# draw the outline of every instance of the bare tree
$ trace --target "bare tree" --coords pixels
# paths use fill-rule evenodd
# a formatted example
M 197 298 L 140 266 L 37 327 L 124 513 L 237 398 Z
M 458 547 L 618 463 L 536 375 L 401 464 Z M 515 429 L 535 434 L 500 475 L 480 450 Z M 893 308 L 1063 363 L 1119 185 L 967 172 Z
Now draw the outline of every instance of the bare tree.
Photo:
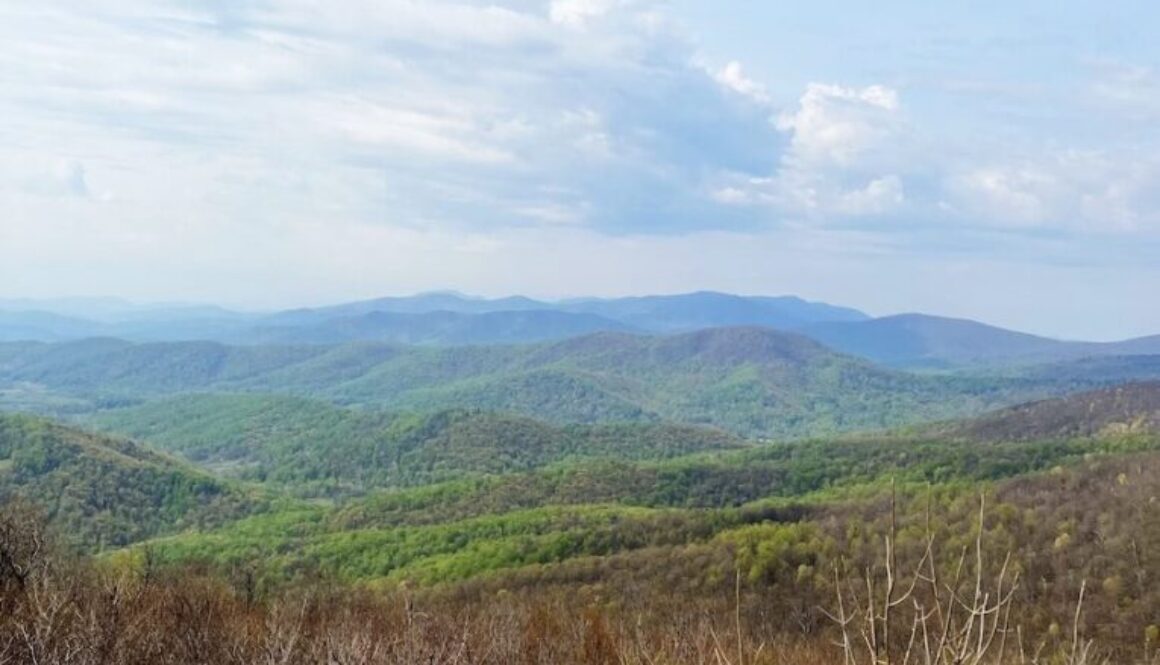
M 1019 663 L 1042 663 L 1046 642 L 1030 655 L 1025 652 L 1021 629 L 1011 624 L 1020 575 L 1011 573 L 1011 554 L 1007 553 L 997 571 L 986 558 L 985 537 L 986 496 L 980 495 L 974 546 L 963 547 L 949 576 L 942 571 L 928 503 L 922 552 L 916 564 L 903 568 L 897 556 L 897 496 L 892 486 L 889 529 L 884 537 L 880 567 L 867 567 L 858 575 L 852 575 L 843 561 L 834 566 L 835 609 L 821 611 L 839 627 L 840 638 L 837 643 L 846 665 L 977 665 L 1012 662 L 1017 657 Z M 1053 652 L 1051 662 L 1062 662 L 1068 665 L 1088 665 L 1096 660 L 1093 642 L 1082 638 L 1080 631 L 1085 583 L 1076 605 L 1070 642 Z

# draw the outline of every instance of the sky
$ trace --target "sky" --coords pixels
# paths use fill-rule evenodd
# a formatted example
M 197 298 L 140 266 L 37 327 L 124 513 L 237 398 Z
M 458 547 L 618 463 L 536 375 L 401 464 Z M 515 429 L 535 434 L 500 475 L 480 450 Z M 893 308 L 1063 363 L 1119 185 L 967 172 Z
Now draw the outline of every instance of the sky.
M 860 308 L 875 315 L 914 311 L 964 317 L 1065 338 L 1112 339 L 1160 333 L 1160 44 L 1154 38 L 1160 7 L 1151 2 L 963 2 L 819 0 L 803 3 L 727 0 L 156 0 L 0 2 L 0 298 L 116 295 L 142 301 L 202 301 L 246 308 L 297 306 L 439 289 L 552 298 L 711 290 L 802 297 Z

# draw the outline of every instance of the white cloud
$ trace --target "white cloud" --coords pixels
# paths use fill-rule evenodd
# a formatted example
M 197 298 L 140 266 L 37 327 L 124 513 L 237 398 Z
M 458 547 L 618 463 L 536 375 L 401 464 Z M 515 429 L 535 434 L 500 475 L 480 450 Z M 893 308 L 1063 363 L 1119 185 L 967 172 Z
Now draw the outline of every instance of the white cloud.
M 47 0 L 40 5 L 0 7 L 0 90 L 1 138 L 11 159 L 0 166 L 0 180 L 25 181 L 28 158 L 84 163 L 87 174 L 115 184 L 119 196 L 142 209 L 171 207 L 251 226 L 255 208 L 274 221 L 287 210 L 325 210 L 334 226 L 371 220 L 384 224 L 484 229 L 533 223 L 584 223 L 622 234 L 644 224 L 665 232 L 721 223 L 700 187 L 704 176 L 756 160 L 777 133 L 727 100 L 710 76 L 692 64 L 693 46 L 656 19 L 652 3 L 639 0 L 582 2 L 361 0 L 334 4 L 292 0 L 271 4 L 227 3 L 192 12 L 176 1 L 76 4 Z M 162 217 L 129 214 L 141 227 L 167 224 Z
M 853 216 L 883 215 L 895 210 L 905 202 L 904 188 L 901 179 L 895 175 L 888 175 L 871 180 L 865 187 L 844 192 L 838 202 L 836 206 L 842 213 Z
M 875 85 L 859 89 L 827 84 L 810 83 L 800 100 L 796 110 L 778 115 L 777 128 L 791 134 L 792 159 L 815 164 L 851 165 L 866 152 L 886 140 L 896 123 L 895 114 L 899 108 L 897 91 L 883 86 Z
M 367 99 L 349 96 L 345 96 L 321 101 L 315 105 L 311 115 L 324 121 L 340 136 L 363 148 L 401 150 L 463 162 L 498 163 L 514 161 L 514 156 L 503 148 L 503 140 L 489 140 L 486 130 L 480 127 L 477 119 L 468 114 L 444 113 L 386 106 Z
M 1100 153 L 1065 151 L 1045 154 L 1033 160 L 982 165 L 948 177 L 947 186 L 952 205 L 960 214 L 978 223 L 1000 227 L 1040 228 L 1094 234 L 1160 234 L 1160 193 L 1155 186 L 1160 180 L 1160 164 L 1153 156 L 1128 153 L 1113 158 Z
M 750 98 L 759 103 L 766 104 L 770 102 L 769 94 L 763 85 L 754 80 L 749 78 L 744 74 L 741 63 L 732 60 L 714 74 L 714 78 L 724 87 L 734 92 Z
M 728 205 L 748 205 L 754 203 L 753 195 L 752 191 L 736 186 L 725 186 L 713 191 L 711 195 L 718 202 Z
M 550 19 L 555 23 L 573 26 L 580 26 L 592 19 L 602 17 L 620 5 L 624 4 L 623 0 L 552 0 L 549 10 Z
M 811 82 L 801 96 L 796 108 L 782 112 L 775 120 L 776 128 L 789 136 L 789 145 L 780 158 L 776 172 L 766 177 L 743 176 L 714 191 L 714 199 L 724 204 L 768 206 L 784 215 L 808 217 L 819 222 L 849 217 L 881 217 L 896 211 L 906 203 L 904 179 L 892 170 L 896 165 L 897 140 L 900 133 L 899 100 L 895 90 L 879 85 L 857 88 Z
M 1009 223 L 1017 225 L 1036 226 L 1046 223 L 1049 209 L 1048 200 L 1057 196 L 1058 184 L 1049 174 L 1029 168 L 1018 168 L 992 166 L 976 169 L 951 179 L 951 190 L 958 195 L 960 203 L 965 203 L 968 210 L 983 219 L 984 223 Z
M 399 45 L 409 43 L 436 50 L 452 50 L 483 47 L 506 48 L 514 44 L 551 41 L 551 37 L 543 32 L 543 20 L 534 13 L 507 6 L 502 2 L 484 4 L 461 0 L 344 0 L 340 2 L 315 2 L 311 0 L 282 0 L 257 10 L 246 18 L 257 25 L 292 35 L 306 34 L 326 38 L 341 37 L 359 44 Z

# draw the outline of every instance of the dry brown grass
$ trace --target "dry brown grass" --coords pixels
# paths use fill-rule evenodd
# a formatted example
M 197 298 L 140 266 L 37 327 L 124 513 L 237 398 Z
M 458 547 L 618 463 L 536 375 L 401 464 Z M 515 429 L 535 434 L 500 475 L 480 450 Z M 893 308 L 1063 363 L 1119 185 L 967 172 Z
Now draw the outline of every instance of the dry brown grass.
M 606 603 L 572 589 L 490 594 L 473 600 L 450 594 L 369 591 L 317 584 L 285 590 L 270 598 L 256 598 L 251 589 L 196 570 L 124 570 L 66 558 L 56 553 L 31 509 L 8 504 L 0 515 L 0 665 L 165 665 L 169 664 L 306 665 L 829 665 L 833 663 L 1054 663 L 1080 665 L 1095 662 L 1093 646 L 1076 632 L 1036 651 L 1014 648 L 1017 642 L 1048 645 L 1014 629 L 1018 614 L 1007 581 L 963 574 L 968 583 L 940 582 L 927 554 L 906 574 L 887 540 L 882 572 L 887 576 L 876 583 L 873 571 L 859 581 L 868 590 L 844 595 L 829 610 L 845 628 L 804 634 L 787 632 L 777 617 L 764 618 L 748 609 L 754 598 L 744 598 L 740 577 L 733 580 L 731 593 L 718 598 L 691 598 L 659 590 L 637 603 Z M 918 637 L 945 642 L 947 649 L 913 649 Z M 1010 641 L 1011 647 L 969 649 L 981 639 L 992 645 Z M 911 630 L 920 616 L 929 617 L 921 630 Z

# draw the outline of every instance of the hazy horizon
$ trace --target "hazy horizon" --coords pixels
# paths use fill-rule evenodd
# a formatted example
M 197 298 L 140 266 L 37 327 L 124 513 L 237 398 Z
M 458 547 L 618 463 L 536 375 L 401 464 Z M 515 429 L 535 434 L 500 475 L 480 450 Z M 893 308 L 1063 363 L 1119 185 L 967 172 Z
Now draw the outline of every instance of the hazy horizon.
M 983 318 L 965 317 L 938 311 L 910 310 L 879 312 L 860 307 L 855 303 L 837 302 L 807 298 L 791 293 L 754 293 L 719 291 L 712 289 L 699 289 L 691 291 L 624 293 L 607 295 L 577 294 L 534 295 L 516 292 L 510 293 L 482 294 L 447 288 L 413 292 L 383 293 L 371 296 L 302 302 L 291 301 L 286 303 L 261 305 L 218 301 L 166 299 L 156 300 L 143 300 L 112 295 L 94 296 L 79 295 L 39 298 L 0 295 L 0 311 L 21 309 L 11 305 L 25 303 L 40 307 L 44 311 L 53 311 L 54 305 L 67 313 L 69 305 L 77 307 L 104 302 L 110 305 L 114 303 L 133 308 L 182 308 L 217 307 L 237 313 L 256 315 L 273 314 L 289 310 L 315 308 L 381 298 L 406 298 L 440 294 L 454 295 L 467 299 L 491 300 L 513 297 L 525 297 L 551 305 L 574 300 L 631 298 L 635 297 L 688 295 L 707 292 L 746 297 L 782 297 L 799 298 L 807 302 L 824 304 L 857 310 L 874 318 L 879 318 L 910 314 L 919 314 L 949 318 L 960 318 L 1014 331 L 1066 341 L 1117 342 L 1160 334 L 1155 332 L 1119 337 L 1083 337 L 1050 331 L 1019 328 Z
M 883 315 L 915 311 L 962 318 L 1058 338 L 1106 340 L 1160 334 L 1160 309 L 1153 305 L 1160 276 L 1160 49 L 1144 27 L 1160 21 L 1160 9 L 1145 3 L 1036 2 L 956 8 L 906 0 L 880 5 L 831 0 L 800 6 L 682 0 L 385 0 L 186 3 L 178 0 L 77 3 L 49 0 L 0 7 L 0 114 L 0 298 L 114 294 L 131 300 L 205 302 L 237 308 L 280 309 L 450 288 L 493 297 L 519 293 L 538 298 L 714 291 L 794 295 Z

